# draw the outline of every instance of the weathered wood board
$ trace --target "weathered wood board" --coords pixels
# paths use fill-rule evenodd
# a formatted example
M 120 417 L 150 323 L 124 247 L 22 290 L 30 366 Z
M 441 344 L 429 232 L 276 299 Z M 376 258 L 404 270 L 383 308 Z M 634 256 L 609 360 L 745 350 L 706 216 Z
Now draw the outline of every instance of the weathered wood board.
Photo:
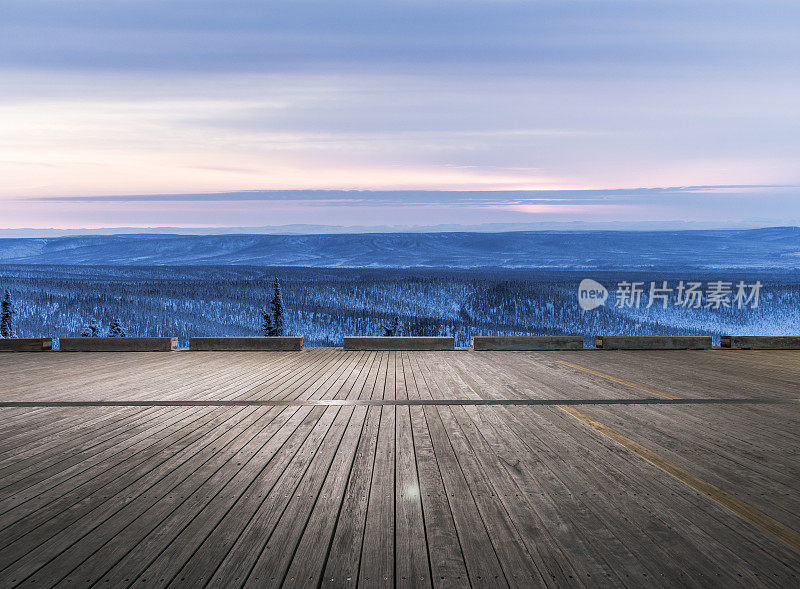
M 343 340 L 343 349 L 355 351 L 376 350 L 403 351 L 403 350 L 432 351 L 454 350 L 454 337 L 398 337 L 394 336 L 388 337 L 375 337 L 345 336 Z
M 292 336 L 279 336 L 269 337 L 191 337 L 189 341 L 189 351 L 224 351 L 228 352 L 245 351 L 301 351 L 303 346 L 303 338 Z
M 178 339 L 167 337 L 68 337 L 59 339 L 59 349 L 63 352 L 165 352 L 178 350 Z

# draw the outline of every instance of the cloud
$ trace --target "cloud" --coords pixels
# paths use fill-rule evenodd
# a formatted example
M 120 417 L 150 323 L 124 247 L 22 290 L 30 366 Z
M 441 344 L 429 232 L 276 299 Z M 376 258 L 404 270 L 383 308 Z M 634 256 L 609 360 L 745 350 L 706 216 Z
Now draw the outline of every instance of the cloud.
M 690 197 L 712 199 L 716 197 L 727 197 L 756 198 L 760 195 L 795 195 L 800 193 L 800 186 L 759 185 L 731 185 L 727 186 L 702 186 L 590 190 L 409 190 L 258 190 L 211 193 L 105 195 L 81 196 L 52 196 L 20 199 L 25 201 L 56 202 L 214 202 L 263 201 L 295 201 L 368 206 L 400 205 L 467 204 L 485 206 L 583 206 L 617 204 L 628 202 L 651 202 Z
M 800 10 L 794 2 L 601 1 L 514 1 L 504 2 L 392 0 L 386 2 L 301 0 L 293 2 L 230 0 L 224 3 L 208 0 L 79 1 L 6 0 L 0 33 L 0 50 L 6 66 L 79 69 L 135 69 L 151 71 L 322 72 L 427 71 L 455 68 L 514 71 L 534 71 L 543 68 L 649 67 L 691 63 L 752 64 L 769 55 L 771 63 L 792 66 L 791 54 L 780 50 L 798 48 L 794 28 Z

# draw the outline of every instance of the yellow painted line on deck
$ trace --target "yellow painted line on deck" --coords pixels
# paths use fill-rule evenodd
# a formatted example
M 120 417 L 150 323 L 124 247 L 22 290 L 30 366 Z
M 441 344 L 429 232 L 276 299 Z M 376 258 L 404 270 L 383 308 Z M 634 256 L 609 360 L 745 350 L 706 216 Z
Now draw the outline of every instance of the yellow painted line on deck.
M 642 385 L 629 381 L 624 380 L 604 373 L 561 360 L 555 360 L 559 363 L 602 378 L 611 381 L 660 397 L 668 399 L 679 399 L 680 397 L 670 395 Z
M 800 553 L 800 533 L 708 482 L 698 477 L 599 421 L 569 405 L 558 405 L 562 410 L 621 445 L 663 471 L 727 509 L 742 519 L 774 537 L 793 550 Z

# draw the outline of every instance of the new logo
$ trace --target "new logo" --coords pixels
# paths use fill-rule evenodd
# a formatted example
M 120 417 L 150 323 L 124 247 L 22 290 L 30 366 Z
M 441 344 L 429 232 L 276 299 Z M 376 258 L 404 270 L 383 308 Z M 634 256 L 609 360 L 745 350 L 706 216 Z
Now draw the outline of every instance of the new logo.
M 608 297 L 608 291 L 603 285 L 594 280 L 586 278 L 581 281 L 578 288 L 578 299 L 579 307 L 583 310 L 592 310 L 600 306 L 604 305 Z

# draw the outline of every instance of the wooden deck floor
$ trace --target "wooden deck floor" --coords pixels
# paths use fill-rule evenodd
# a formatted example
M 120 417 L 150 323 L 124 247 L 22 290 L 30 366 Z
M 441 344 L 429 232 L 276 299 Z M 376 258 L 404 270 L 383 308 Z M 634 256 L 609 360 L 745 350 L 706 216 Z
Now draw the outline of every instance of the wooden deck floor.
M 291 353 L 57 353 L 0 355 L 0 587 L 261 586 L 385 587 L 389 586 L 486 587 L 799 586 L 800 571 L 800 351 L 592 352 L 344 352 L 330 348 Z

